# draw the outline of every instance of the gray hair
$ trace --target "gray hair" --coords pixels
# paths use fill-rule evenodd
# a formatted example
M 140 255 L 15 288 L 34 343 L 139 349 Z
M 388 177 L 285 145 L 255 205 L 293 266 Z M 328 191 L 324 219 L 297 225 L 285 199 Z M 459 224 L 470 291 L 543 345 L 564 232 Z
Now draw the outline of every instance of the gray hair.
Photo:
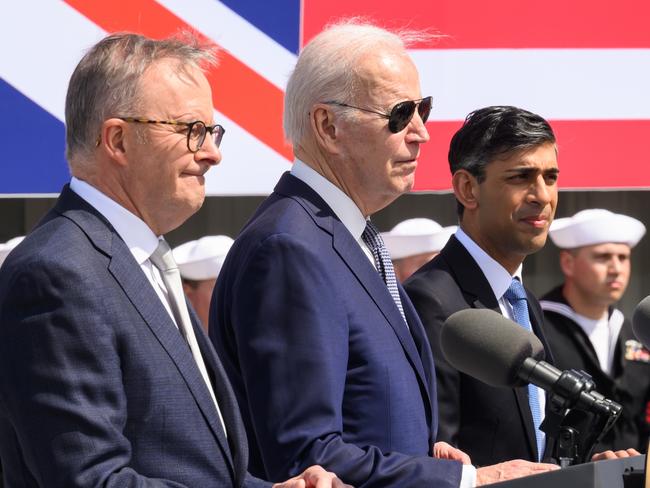
M 200 45 L 197 39 L 189 33 L 185 33 L 180 37 L 161 40 L 154 40 L 134 33 L 116 33 L 108 36 L 95 45 L 85 54 L 73 73 L 69 83 L 65 106 L 66 132 L 66 154 L 71 170 L 75 167 L 79 167 L 89 160 L 98 140 L 103 122 L 110 117 L 141 115 L 130 112 L 137 110 L 140 100 L 139 85 L 143 75 L 150 66 L 163 59 L 175 59 L 178 63 L 180 73 L 189 66 L 205 69 L 216 64 L 215 49 L 211 47 Z
M 434 35 L 423 31 L 404 30 L 392 32 L 357 18 L 352 18 L 328 26 L 305 46 L 290 77 L 285 91 L 283 125 L 286 138 L 295 146 L 303 141 L 308 131 L 308 114 L 315 103 L 334 100 L 345 103 L 352 103 L 358 90 L 358 61 L 366 54 L 382 47 L 404 52 L 413 44 L 432 39 Z

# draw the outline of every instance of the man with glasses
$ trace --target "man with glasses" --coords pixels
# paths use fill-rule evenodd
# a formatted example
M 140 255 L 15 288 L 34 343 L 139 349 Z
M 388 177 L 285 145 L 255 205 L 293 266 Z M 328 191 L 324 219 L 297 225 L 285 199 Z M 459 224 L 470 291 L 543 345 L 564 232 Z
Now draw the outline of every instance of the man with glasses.
M 357 486 L 446 487 L 471 486 L 476 474 L 466 455 L 444 444 L 436 444 L 437 416 L 435 376 L 432 356 L 422 324 L 395 277 L 388 253 L 369 217 L 412 188 L 421 145 L 430 139 L 425 124 L 431 109 L 431 97 L 421 96 L 418 73 L 405 48 L 419 37 L 414 33 L 394 34 L 371 25 L 348 22 L 334 26 L 315 37 L 302 51 L 286 88 L 284 126 L 296 157 L 292 170 L 281 177 L 272 195 L 263 203 L 235 241 L 223 266 L 211 305 L 210 336 L 223 361 L 241 405 L 251 451 L 250 472 L 273 479 L 289 476 L 316 462 L 337 473 L 343 481 Z M 505 479 L 548 468 L 530 463 L 479 469 L 478 482 L 484 482 L 501 469 Z
M 177 40 L 154 41 L 131 33 L 107 36 L 85 55 L 71 77 L 66 102 L 67 156 L 72 176 L 53 209 L 11 254 L 0 271 L 0 453 L 6 486 L 90 487 L 101 486 L 246 487 L 271 486 L 247 473 L 247 445 L 236 401 L 218 358 L 183 295 L 179 273 L 163 235 L 178 226 L 199 209 L 204 199 L 204 174 L 221 160 L 219 144 L 225 130 L 214 122 L 211 89 L 202 70 L 214 63 L 212 51 Z M 330 473 L 316 467 L 285 483 L 284 487 L 344 486 Z

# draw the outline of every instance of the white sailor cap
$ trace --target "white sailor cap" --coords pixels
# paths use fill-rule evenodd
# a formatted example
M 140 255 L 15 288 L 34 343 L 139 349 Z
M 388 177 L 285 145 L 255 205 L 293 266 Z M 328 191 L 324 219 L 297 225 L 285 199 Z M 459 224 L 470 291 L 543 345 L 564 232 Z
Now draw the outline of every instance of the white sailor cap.
M 398 259 L 425 253 L 439 252 L 445 245 L 450 237 L 457 230 L 457 226 L 442 227 L 436 222 L 430 219 L 424 218 L 412 218 L 399 223 L 389 232 L 385 232 L 381 234 L 392 259 Z
M 206 236 L 194 241 L 187 242 L 173 249 L 173 255 L 175 260 L 178 265 L 182 278 L 189 280 L 197 281 L 213 279 L 217 278 L 227 254 L 234 240 L 226 235 L 214 235 L 212 236 Z
M 551 223 L 549 234 L 555 245 L 562 249 L 570 249 L 604 243 L 627 243 L 631 248 L 635 246 L 645 234 L 646 228 L 644 224 L 637 219 L 624 215 L 614 213 L 604 209 L 587 209 L 577 213 L 571 217 L 557 219 Z
M 25 236 L 19 236 L 13 238 L 9 240 L 5 243 L 0 243 L 0 267 L 10 252 L 12 250 L 23 240 Z

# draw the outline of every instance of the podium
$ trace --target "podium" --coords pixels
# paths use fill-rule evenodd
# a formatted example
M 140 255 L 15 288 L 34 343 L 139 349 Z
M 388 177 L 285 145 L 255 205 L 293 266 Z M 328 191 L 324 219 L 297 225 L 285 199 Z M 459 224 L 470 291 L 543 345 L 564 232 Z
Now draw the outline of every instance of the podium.
M 563 469 L 508 481 L 491 484 L 486 486 L 497 488 L 622 488 L 630 486 L 643 486 L 643 477 L 636 484 L 624 482 L 624 476 L 633 473 L 639 474 L 644 472 L 646 455 L 594 462 L 571 466 Z

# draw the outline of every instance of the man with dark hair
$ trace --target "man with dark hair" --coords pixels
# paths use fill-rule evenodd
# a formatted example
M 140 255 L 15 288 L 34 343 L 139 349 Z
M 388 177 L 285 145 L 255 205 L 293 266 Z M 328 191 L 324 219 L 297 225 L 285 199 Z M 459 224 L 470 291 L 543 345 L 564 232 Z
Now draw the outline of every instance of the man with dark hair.
M 179 226 L 200 208 L 205 196 L 204 174 L 221 160 L 219 146 L 224 129 L 215 123 L 210 86 L 203 71 L 214 60 L 210 50 L 174 39 L 158 41 L 133 34 L 115 34 L 100 41 L 84 56 L 72 75 L 66 100 L 67 155 L 73 179 L 63 189 L 55 206 L 10 255 L 0 270 L 0 451 L 4 481 L 7 487 L 268 487 L 272 484 L 253 477 L 246 470 L 248 454 L 245 434 L 234 395 L 220 362 L 183 295 L 179 273 L 163 234 Z M 332 474 L 314 466 L 282 487 L 343 486 Z
M 555 219 L 548 234 L 554 244 L 560 248 L 559 260 L 564 282 L 541 298 L 540 303 L 544 312 L 546 333 L 556 365 L 560 370 L 571 369 L 585 370 L 593 378 L 598 392 L 622 405 L 623 409 L 616 423 L 597 446 L 598 450 L 618 450 L 632 447 L 645 452 L 650 431 L 648 412 L 650 405 L 650 353 L 635 337 L 630 323 L 616 306 L 627 288 L 631 271 L 631 252 L 646 232 L 644 224 L 632 217 L 602 209 L 585 209 L 570 217 Z
M 523 259 L 543 246 L 556 209 L 558 168 L 555 137 L 550 125 L 540 116 L 515 107 L 493 106 L 472 112 L 451 141 L 449 156 L 454 194 L 458 203 L 459 229 L 437 256 L 419 270 L 406 282 L 405 287 L 423 322 L 435 356 L 440 422 L 438 437 L 467 452 L 477 465 L 487 465 L 515 458 L 536 461 L 548 458 L 551 452 L 539 427 L 544 415 L 544 392 L 535 387 L 510 389 L 491 387 L 453 368 L 445 359 L 440 346 L 440 330 L 446 319 L 456 311 L 469 308 L 490 308 L 516 321 L 536 334 L 546 346 L 542 329 L 542 315 L 538 302 L 520 283 Z

